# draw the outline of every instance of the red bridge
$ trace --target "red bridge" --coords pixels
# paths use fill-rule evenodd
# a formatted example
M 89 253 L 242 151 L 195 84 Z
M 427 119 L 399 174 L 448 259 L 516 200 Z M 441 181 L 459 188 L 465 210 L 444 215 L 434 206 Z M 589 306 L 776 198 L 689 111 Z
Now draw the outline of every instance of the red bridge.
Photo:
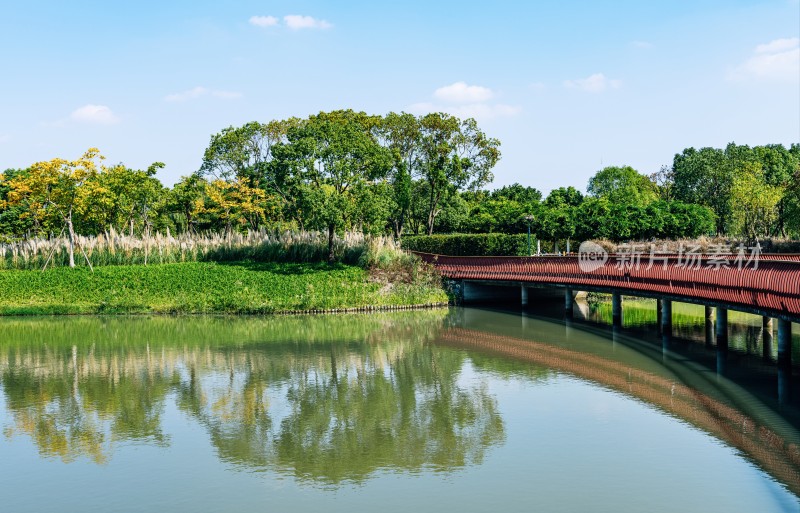
M 432 264 L 445 277 L 454 281 L 464 302 L 517 295 L 525 305 L 530 288 L 566 289 L 567 314 L 572 313 L 572 291 L 592 291 L 612 293 L 614 324 L 621 324 L 622 312 L 621 295 L 657 298 L 661 312 L 662 326 L 668 334 L 671 330 L 671 301 L 695 303 L 717 308 L 717 339 L 727 343 L 727 309 L 756 313 L 765 317 L 765 327 L 774 318 L 778 318 L 778 342 L 779 362 L 791 357 L 791 322 L 800 322 L 800 255 L 761 255 L 750 261 L 731 255 L 696 255 L 690 260 L 684 255 L 618 255 L 507 257 L 475 257 L 449 256 L 417 253 L 423 260 Z M 504 287 L 504 292 L 489 287 Z

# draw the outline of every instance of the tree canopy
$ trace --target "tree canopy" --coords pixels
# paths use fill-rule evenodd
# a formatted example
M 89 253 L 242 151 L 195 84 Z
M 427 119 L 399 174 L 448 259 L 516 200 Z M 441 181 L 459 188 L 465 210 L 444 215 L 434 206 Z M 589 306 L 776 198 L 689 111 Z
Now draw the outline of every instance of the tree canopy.
M 516 183 L 489 190 L 494 167 L 500 159 L 500 142 L 484 133 L 474 119 L 460 119 L 447 113 L 372 115 L 351 110 L 340 110 L 308 116 L 230 126 L 211 136 L 198 169 L 165 188 L 156 175 L 165 165 L 158 162 L 141 171 L 121 164 L 106 166 L 98 150 L 92 148 L 76 160 L 56 159 L 35 163 L 25 169 L 7 169 L 0 177 L 0 242 L 65 234 L 73 247 L 77 236 L 119 233 L 135 236 L 167 231 L 176 232 L 270 230 L 317 230 L 327 232 L 331 252 L 335 234 L 350 230 L 401 237 L 405 234 L 460 233 L 525 233 L 529 225 L 535 236 L 553 245 L 591 238 L 618 240 L 693 237 L 715 233 L 751 239 L 800 236 L 800 144 L 749 147 L 732 143 L 723 148 L 687 148 L 676 154 L 671 164 L 648 176 L 628 166 L 606 166 L 589 179 L 585 194 L 573 186 L 558 187 L 545 196 L 536 188 Z

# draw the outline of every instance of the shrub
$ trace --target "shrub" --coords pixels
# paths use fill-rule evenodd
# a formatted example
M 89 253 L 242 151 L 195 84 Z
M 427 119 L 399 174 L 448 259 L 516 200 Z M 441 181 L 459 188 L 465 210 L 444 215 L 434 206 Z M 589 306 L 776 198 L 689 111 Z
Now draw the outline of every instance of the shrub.
M 527 234 L 512 234 L 491 233 L 487 234 L 460 234 L 420 236 L 405 236 L 402 240 L 402 247 L 406 250 L 437 254 L 459 256 L 523 256 L 528 254 L 527 239 Z M 535 244 L 533 238 L 531 244 Z

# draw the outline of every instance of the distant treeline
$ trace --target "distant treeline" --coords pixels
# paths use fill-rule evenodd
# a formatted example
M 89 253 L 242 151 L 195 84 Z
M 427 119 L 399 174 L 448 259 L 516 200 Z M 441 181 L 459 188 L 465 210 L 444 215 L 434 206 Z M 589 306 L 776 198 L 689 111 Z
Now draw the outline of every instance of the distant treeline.
M 121 164 L 106 166 L 95 148 L 73 161 L 58 159 L 34 163 L 27 169 L 7 169 L 0 180 L 0 239 L 7 241 L 28 238 L 103 234 L 113 230 L 134 234 L 268 230 L 321 230 L 329 236 L 348 230 L 373 234 L 492 233 L 520 234 L 531 228 L 537 238 L 549 241 L 603 238 L 611 240 L 682 238 L 714 233 L 746 238 L 800 236 L 800 145 L 739 146 L 731 143 L 725 149 L 689 148 L 676 155 L 672 164 L 647 177 L 628 166 L 603 168 L 592 177 L 584 194 L 572 187 L 557 188 L 545 197 L 535 188 L 516 184 L 487 191 L 493 179 L 492 170 L 500 158 L 500 141 L 487 136 L 474 121 L 440 113 L 417 116 L 405 113 L 378 116 L 347 110 L 316 114 L 305 119 L 295 118 L 230 127 L 211 137 L 201 168 L 167 189 L 155 176 L 163 164 L 156 162 L 146 170 L 132 170 Z

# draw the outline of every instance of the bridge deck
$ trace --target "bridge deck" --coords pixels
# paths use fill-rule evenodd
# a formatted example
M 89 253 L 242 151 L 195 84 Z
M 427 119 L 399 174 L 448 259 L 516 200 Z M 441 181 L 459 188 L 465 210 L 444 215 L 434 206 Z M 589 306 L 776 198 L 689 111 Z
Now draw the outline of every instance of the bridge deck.
M 653 262 L 643 257 L 640 262 L 632 261 L 630 256 L 612 255 L 605 262 L 580 262 L 578 256 L 492 257 L 474 257 L 450 256 L 416 253 L 425 261 L 431 263 L 445 277 L 456 280 L 471 280 L 491 282 L 515 282 L 557 286 L 583 290 L 615 291 L 636 295 L 682 299 L 784 318 L 788 320 L 800 321 L 800 255 L 762 255 L 757 263 L 742 265 L 734 257 L 704 256 L 698 258 L 688 265 L 685 259 L 677 256 L 658 256 Z

